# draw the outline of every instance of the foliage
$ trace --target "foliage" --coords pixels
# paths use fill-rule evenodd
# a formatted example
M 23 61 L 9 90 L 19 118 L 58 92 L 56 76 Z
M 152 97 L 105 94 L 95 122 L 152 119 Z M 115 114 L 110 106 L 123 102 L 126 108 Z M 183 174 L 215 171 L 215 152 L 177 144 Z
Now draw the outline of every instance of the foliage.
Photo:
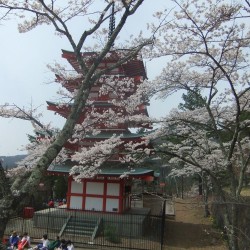
M 64 177 L 57 177 L 54 181 L 54 186 L 53 190 L 55 194 L 55 197 L 54 198 L 62 200 L 62 199 L 66 197 L 67 189 L 67 183 Z
M 238 231 L 237 214 L 235 202 L 239 201 L 244 179 L 249 168 L 250 159 L 249 150 L 249 136 L 246 132 L 249 128 L 250 123 L 248 115 L 243 118 L 244 114 L 249 112 L 249 99 L 250 95 L 249 80 L 249 55 L 248 51 L 250 46 L 249 35 L 249 26 L 245 25 L 248 19 L 249 3 L 245 1 L 238 2 L 222 1 L 176 1 L 176 7 L 173 12 L 173 21 L 166 20 L 159 29 L 160 37 L 155 44 L 152 56 L 162 56 L 169 57 L 169 61 L 159 77 L 152 84 L 160 98 L 166 98 L 176 92 L 188 92 L 184 96 L 189 102 L 189 106 L 180 106 L 181 110 L 175 109 L 161 121 L 161 128 L 149 136 L 150 139 L 160 143 L 157 150 L 160 154 L 164 154 L 171 158 L 170 162 L 174 167 L 172 171 L 172 176 L 191 175 L 203 171 L 211 180 L 216 198 L 226 205 L 223 208 L 223 223 L 227 232 L 230 249 L 238 249 L 237 235 Z M 199 104 L 198 99 L 201 105 L 195 106 L 195 102 Z M 226 185 L 230 189 L 223 189 Z M 160 17 L 164 13 L 158 13 Z
M 182 94 L 182 98 L 184 102 L 179 104 L 178 108 L 184 111 L 187 110 L 195 110 L 196 108 L 200 108 L 205 106 L 206 100 L 204 99 L 203 98 L 198 87 L 194 87 L 191 91 L 191 89 L 187 91 L 187 94 Z
M 105 239 L 113 243 L 121 243 L 121 239 L 117 231 L 117 228 L 115 226 L 109 225 L 105 227 L 104 231 L 104 235 Z

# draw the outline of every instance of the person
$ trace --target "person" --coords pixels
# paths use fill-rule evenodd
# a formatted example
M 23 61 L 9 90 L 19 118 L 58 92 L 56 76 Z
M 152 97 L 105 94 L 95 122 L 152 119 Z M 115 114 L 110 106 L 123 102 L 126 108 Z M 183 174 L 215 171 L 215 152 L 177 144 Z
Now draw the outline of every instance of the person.
M 32 249 L 39 250 L 47 250 L 49 245 L 49 242 L 47 234 L 44 234 L 42 240 L 41 238 L 42 243 L 40 243 L 35 247 Z
M 61 243 L 59 247 L 61 250 L 67 250 L 67 243 L 65 239 L 61 239 Z
M 61 200 L 59 200 L 58 206 L 60 206 L 64 205 L 63 201 Z
M 22 237 L 21 235 L 20 238 L 18 245 L 18 250 L 23 250 L 25 248 L 29 248 L 30 246 L 30 238 L 27 232 L 25 232 Z
M 54 208 L 54 202 L 52 198 L 48 203 L 48 205 L 50 208 Z
M 73 244 L 69 239 L 67 242 L 67 250 L 74 250 L 74 248 Z
M 18 236 L 16 231 L 13 231 L 9 239 L 9 242 L 7 250 L 8 249 L 13 249 L 18 247 L 19 237 L 20 236 Z
M 59 236 L 57 236 L 55 240 L 48 245 L 48 250 L 54 250 L 54 249 L 59 247 L 61 243 L 60 238 L 59 240 Z

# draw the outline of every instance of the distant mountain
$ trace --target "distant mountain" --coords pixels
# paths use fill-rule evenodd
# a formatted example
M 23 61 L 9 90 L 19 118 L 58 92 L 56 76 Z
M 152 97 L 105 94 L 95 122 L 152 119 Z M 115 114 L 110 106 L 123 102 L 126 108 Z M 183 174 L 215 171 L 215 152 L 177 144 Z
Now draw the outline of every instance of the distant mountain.
M 3 161 L 2 163 L 4 168 L 12 168 L 17 166 L 17 164 L 16 163 L 21 160 L 25 158 L 27 156 L 25 155 L 17 155 L 13 156 L 0 156 L 0 157 Z

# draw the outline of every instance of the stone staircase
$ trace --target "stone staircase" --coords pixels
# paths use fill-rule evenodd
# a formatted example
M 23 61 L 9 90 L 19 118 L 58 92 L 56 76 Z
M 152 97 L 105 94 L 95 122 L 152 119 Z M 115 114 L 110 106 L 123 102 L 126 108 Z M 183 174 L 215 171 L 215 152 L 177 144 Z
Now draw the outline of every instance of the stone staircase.
M 60 235 L 60 236 L 67 235 L 78 235 L 82 237 L 86 237 L 91 238 L 92 242 L 100 229 L 102 223 L 102 219 L 101 218 L 97 219 L 85 218 L 81 218 L 69 217 L 61 230 Z

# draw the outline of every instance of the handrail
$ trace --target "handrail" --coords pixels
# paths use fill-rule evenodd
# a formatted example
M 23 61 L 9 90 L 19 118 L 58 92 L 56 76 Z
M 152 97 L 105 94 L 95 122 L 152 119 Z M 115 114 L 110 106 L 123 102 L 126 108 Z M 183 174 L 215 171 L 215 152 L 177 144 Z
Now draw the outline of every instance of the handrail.
M 66 221 L 62 227 L 60 231 L 58 236 L 59 236 L 60 238 L 63 233 L 68 223 L 72 216 L 70 215 L 66 220 Z
M 91 241 L 93 242 L 94 238 L 95 238 L 98 231 L 100 224 L 101 226 L 102 218 L 99 218 L 97 222 L 97 225 L 95 227 L 91 237 Z

